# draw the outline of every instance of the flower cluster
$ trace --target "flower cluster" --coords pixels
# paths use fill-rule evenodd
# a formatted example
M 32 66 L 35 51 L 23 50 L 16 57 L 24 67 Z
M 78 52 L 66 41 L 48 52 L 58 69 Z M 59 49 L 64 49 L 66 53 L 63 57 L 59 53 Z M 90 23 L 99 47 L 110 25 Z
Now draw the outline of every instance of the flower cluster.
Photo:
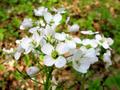
M 32 54 L 37 54 L 38 56 L 43 55 L 43 60 L 41 60 L 45 66 L 54 66 L 58 68 L 60 68 L 64 67 L 68 63 L 72 63 L 73 68 L 79 72 L 84 73 L 86 73 L 90 66 L 98 61 L 99 61 L 99 57 L 102 56 L 103 60 L 106 64 L 106 68 L 107 67 L 112 64 L 111 59 L 111 50 L 110 46 L 113 44 L 113 40 L 111 38 L 107 38 L 97 32 L 87 31 L 80 31 L 80 28 L 78 24 L 69 25 L 68 23 L 69 21 L 69 16 L 68 19 L 66 21 L 67 30 L 68 32 L 67 33 L 62 30 L 59 32 L 56 31 L 56 28 L 61 24 L 62 18 L 62 14 L 66 13 L 65 12 L 64 8 L 57 9 L 53 9 L 52 13 L 50 13 L 48 9 L 44 7 L 40 7 L 40 8 L 34 10 L 34 14 L 37 18 L 37 20 L 33 20 L 30 18 L 25 18 L 21 24 L 20 27 L 21 30 L 29 29 L 28 30 L 31 36 L 27 36 L 21 39 L 22 40 L 18 40 L 15 42 L 19 45 L 18 46 L 14 55 L 14 56 L 17 61 L 20 57 L 22 53 L 25 54 L 34 53 Z M 95 37 L 91 39 L 87 38 L 82 39 L 76 35 L 77 36 L 70 34 L 73 32 L 80 32 L 80 33 L 84 35 L 92 35 Z M 105 52 L 103 53 L 101 53 L 101 52 L 103 48 Z M 33 68 L 29 69 L 32 71 L 35 71 L 30 69 L 35 69 Z

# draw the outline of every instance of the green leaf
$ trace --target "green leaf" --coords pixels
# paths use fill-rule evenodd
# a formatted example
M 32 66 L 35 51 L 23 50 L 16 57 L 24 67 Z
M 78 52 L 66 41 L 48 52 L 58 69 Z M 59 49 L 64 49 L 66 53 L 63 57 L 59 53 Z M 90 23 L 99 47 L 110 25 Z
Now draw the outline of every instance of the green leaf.
M 4 33 L 5 29 L 0 29 L 0 41 L 4 39 Z
M 89 86 L 88 90 L 103 90 L 100 84 L 100 80 L 98 79 L 94 80 L 89 82 Z
M 30 64 L 30 60 L 29 55 L 25 55 L 24 60 L 25 63 L 28 67 Z
M 0 65 L 0 69 L 2 72 L 5 68 L 4 65 Z
M 21 75 L 18 71 L 13 72 L 14 75 L 17 80 L 21 80 L 22 76 Z
M 120 90 L 120 71 L 117 75 L 108 77 L 105 81 L 104 84 L 105 85 L 110 88 L 113 89 L 111 88 L 116 87 L 117 90 Z

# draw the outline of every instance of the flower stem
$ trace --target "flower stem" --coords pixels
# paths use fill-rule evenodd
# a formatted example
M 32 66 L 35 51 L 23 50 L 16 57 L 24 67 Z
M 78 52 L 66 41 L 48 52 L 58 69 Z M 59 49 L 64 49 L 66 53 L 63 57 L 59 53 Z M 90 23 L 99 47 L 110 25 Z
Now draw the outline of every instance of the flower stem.
M 51 76 L 53 69 L 53 67 L 50 67 L 46 68 L 47 73 L 46 71 L 46 80 L 44 86 L 44 90 L 49 90 L 49 89 L 51 85 L 50 86 L 51 82 L 52 74 Z
M 81 78 L 82 79 L 81 82 L 82 80 L 80 90 L 85 90 L 85 76 L 83 74 Z

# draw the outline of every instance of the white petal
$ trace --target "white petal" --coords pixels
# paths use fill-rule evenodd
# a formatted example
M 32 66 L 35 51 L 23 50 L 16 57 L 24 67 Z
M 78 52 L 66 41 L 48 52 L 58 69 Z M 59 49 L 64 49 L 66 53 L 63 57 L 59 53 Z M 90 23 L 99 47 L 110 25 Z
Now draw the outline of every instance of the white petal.
M 68 48 L 73 49 L 77 48 L 76 47 L 76 43 L 75 42 L 71 40 L 72 41 L 68 41 L 66 42 L 68 47 Z
M 18 60 L 20 58 L 21 54 L 21 52 L 16 52 L 14 55 L 15 60 Z
M 75 58 L 73 61 L 73 65 L 72 65 L 75 70 L 82 73 L 87 73 L 88 68 L 89 70 L 90 64 L 85 63 L 81 63 L 81 59 L 76 60 Z
M 54 23 L 57 25 L 59 24 L 62 19 L 62 16 L 59 14 L 55 14 L 55 16 L 53 18 Z
M 33 33 L 32 37 L 34 43 L 35 41 L 35 46 L 34 44 L 35 47 L 39 46 L 42 40 L 44 40 L 43 37 L 44 36 L 39 35 L 37 32 Z
M 75 24 L 69 27 L 69 32 L 75 32 L 79 31 L 79 27 L 80 28 L 78 24 Z
M 37 32 L 37 30 L 40 28 L 38 27 L 34 27 L 28 30 L 30 31 L 28 32 L 32 33 Z
M 33 48 L 32 47 L 28 47 L 27 49 L 26 47 L 24 54 L 27 54 L 31 52 Z
M 112 45 L 114 41 L 110 38 L 107 38 L 107 41 L 109 45 Z
M 20 29 L 23 30 L 26 28 L 32 27 L 32 19 L 30 18 L 25 18 L 20 26 Z
M 46 44 L 46 40 L 42 38 L 40 42 L 41 47 Z
M 80 51 L 85 52 L 87 51 L 87 48 L 85 46 L 81 46 L 80 49 Z
M 83 39 L 82 42 L 83 45 L 89 45 L 91 43 L 90 39 Z
M 70 17 L 67 17 L 66 22 L 67 25 L 70 19 Z
M 86 65 L 88 64 L 81 64 L 81 65 L 77 70 L 82 73 L 87 73 L 88 68 L 89 70 L 90 64 Z
M 44 45 L 41 49 L 42 52 L 47 55 L 51 55 L 51 53 L 54 49 L 54 47 L 50 44 L 48 43 Z
M 34 10 L 35 16 L 42 16 L 44 13 L 45 12 L 47 11 L 47 8 L 43 7 L 39 7 L 39 8 Z
M 70 48 L 68 47 L 66 43 L 59 43 L 56 48 L 56 49 L 59 54 L 64 54 L 68 52 Z
M 99 33 L 100 32 L 93 32 L 89 30 L 90 31 L 81 31 L 81 33 L 87 35 L 91 35 Z
M 64 57 L 60 56 L 56 59 L 55 66 L 58 68 L 60 68 L 66 65 L 66 59 Z
M 81 44 L 82 42 L 81 41 L 78 37 L 74 37 L 76 38 L 72 38 L 74 39 L 72 40 L 78 44 Z
M 60 40 L 58 41 L 63 41 L 67 38 L 66 37 L 65 33 L 55 33 L 55 39 Z
M 102 44 L 103 48 L 108 49 L 109 47 L 109 46 L 107 42 L 103 42 Z
M 50 23 L 53 17 L 51 14 L 52 13 L 46 12 L 44 14 L 44 18 L 47 23 Z
M 61 8 L 55 9 L 57 8 L 52 8 L 53 11 L 57 13 L 65 13 L 65 11 L 66 13 L 65 8 L 61 7 L 63 8 Z
M 8 49 L 4 48 L 3 47 L 2 51 L 8 54 L 13 53 L 14 49 L 13 51 L 13 48 Z
M 54 35 L 55 31 L 54 30 L 51 26 L 47 24 L 44 30 L 42 31 L 42 35 L 47 35 L 45 36 L 50 35 Z
M 111 53 L 110 50 L 107 50 L 106 54 L 105 52 L 103 56 L 103 61 L 106 62 L 106 67 L 110 66 L 111 65 L 112 65 L 111 57 Z
M 24 49 L 28 48 L 29 47 L 32 40 L 30 38 L 26 37 L 27 38 L 23 38 L 21 43 L 21 47 Z
M 20 30 L 24 30 L 26 28 L 22 25 L 20 25 Z
M 94 48 L 96 48 L 98 45 L 97 41 L 93 39 L 92 38 L 90 45 Z
M 93 39 L 84 39 L 82 42 L 82 44 L 86 46 L 86 45 L 90 45 L 92 47 L 96 48 L 98 45 L 97 41 Z
M 30 66 L 32 67 L 29 67 L 26 71 L 29 76 L 31 76 L 39 72 L 39 68 L 34 66 Z
M 55 62 L 54 58 L 53 60 L 52 57 L 48 56 L 45 56 L 44 59 L 44 64 L 47 66 L 52 66 Z
M 98 35 L 95 35 L 96 40 L 102 40 L 102 36 L 100 34 L 96 34 Z

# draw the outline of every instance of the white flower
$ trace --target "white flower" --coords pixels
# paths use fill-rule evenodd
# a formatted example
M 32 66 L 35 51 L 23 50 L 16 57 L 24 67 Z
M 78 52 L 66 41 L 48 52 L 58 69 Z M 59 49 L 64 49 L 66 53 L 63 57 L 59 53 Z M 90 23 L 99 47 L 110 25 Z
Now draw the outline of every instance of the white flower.
M 115 42 L 111 39 L 113 38 L 107 38 L 107 42 L 110 46 L 111 45 Z
M 97 43 L 98 41 L 99 46 L 100 45 L 105 49 L 107 49 L 111 47 L 109 46 L 113 44 L 113 40 L 110 38 L 105 38 L 105 37 L 98 34 L 95 36 Z
M 39 68 L 35 66 L 30 66 L 32 67 L 29 67 L 26 71 L 29 76 L 32 76 L 38 73 L 39 72 Z
M 79 39 L 81 38 L 75 37 L 74 36 L 73 41 L 77 44 L 81 44 L 83 42 Z
M 42 52 L 47 55 L 51 55 L 51 53 L 54 49 L 54 47 L 50 44 L 45 44 L 41 49 Z
M 57 59 L 53 59 L 51 56 L 47 56 L 47 54 L 44 58 L 44 64 L 48 66 L 52 66 L 54 64 L 57 68 L 61 68 L 66 65 L 66 60 L 63 56 L 59 56 Z
M 62 18 L 61 14 L 58 13 L 54 15 L 50 14 L 52 13 L 46 12 L 44 14 L 44 18 L 47 23 L 47 24 L 51 24 L 49 23 L 53 21 L 53 23 L 55 26 L 59 24 L 62 19 Z
M 66 34 L 64 33 L 55 33 L 55 39 L 56 39 L 60 41 L 64 41 L 66 38 Z
M 94 39 L 83 39 L 82 42 L 83 45 L 85 46 L 89 45 L 94 48 L 96 48 L 98 45 L 97 41 Z
M 45 28 L 43 28 L 45 29 L 41 31 L 42 35 L 49 36 L 50 35 L 51 36 L 55 34 L 55 32 L 54 28 L 47 24 Z
M 13 48 L 8 49 L 4 48 L 3 47 L 3 52 L 8 53 L 6 54 L 10 54 L 14 52 Z
M 72 53 L 73 57 L 72 55 L 70 59 L 72 59 L 73 64 L 73 68 L 79 72 L 84 73 L 86 73 L 89 68 L 91 64 L 93 64 L 98 61 L 98 59 L 96 55 L 95 49 L 94 48 L 86 49 L 84 46 L 79 49 L 77 49 Z
M 41 50 L 44 54 L 46 54 L 44 58 L 44 64 L 48 66 L 50 66 L 54 65 L 58 68 L 60 68 L 66 65 L 66 59 L 62 56 L 60 55 L 66 53 L 63 51 L 61 54 L 61 50 L 60 52 L 58 48 L 60 48 L 58 45 L 55 49 L 52 45 L 48 43 L 42 47 Z M 63 52 L 64 52 L 65 53 L 63 53 Z
M 32 43 L 32 39 L 31 39 L 27 37 L 26 37 L 22 39 L 20 44 L 23 49 L 24 49 L 26 54 L 27 54 L 32 51 L 33 48 Z
M 81 40 L 77 37 L 73 37 L 67 34 L 63 33 L 55 33 L 55 39 L 59 40 L 60 41 L 65 41 L 66 46 L 71 49 L 76 48 L 76 44 L 81 44 Z
M 103 54 L 103 61 L 106 62 L 106 68 L 110 66 L 111 64 L 112 66 L 111 55 L 111 51 L 109 50 L 107 50 L 106 53 Z
M 42 20 L 39 21 L 39 22 L 42 27 L 46 26 L 45 25 L 44 21 Z
M 37 27 L 30 28 L 29 31 L 29 32 L 33 34 L 33 33 L 38 31 L 38 30 L 41 28 L 37 26 Z
M 18 60 L 20 57 L 23 51 L 24 51 L 22 47 L 19 45 L 14 55 L 15 60 Z
M 91 35 L 99 33 L 100 32 L 93 32 L 89 30 L 90 31 L 81 31 L 81 33 L 87 35 Z
M 21 54 L 21 52 L 16 52 L 14 55 L 15 60 L 18 60 L 20 58 Z
M 76 42 L 72 40 L 67 40 L 66 42 L 66 46 L 70 49 L 75 49 L 76 47 Z
M 30 18 L 25 18 L 20 26 L 20 29 L 23 30 L 27 28 L 33 27 L 32 26 L 32 19 Z
M 68 53 L 70 48 L 67 46 L 69 44 L 63 43 L 59 43 L 56 47 L 56 49 L 60 55 L 63 54 L 67 53 L 67 51 Z
M 52 10 L 57 13 L 65 13 L 65 11 L 66 13 L 65 8 L 59 8 L 57 9 L 53 8 Z
M 77 44 L 81 44 L 81 40 L 77 37 L 73 37 L 67 34 L 66 35 L 66 39 L 65 40 L 66 46 L 70 49 L 75 49 L 77 45 Z
M 66 22 L 67 25 L 70 19 L 70 17 L 67 17 Z
M 78 32 L 80 27 L 79 26 L 78 24 L 75 24 L 71 26 L 68 26 L 69 32 Z
M 43 36 L 39 35 L 36 31 L 35 34 L 34 32 L 31 38 L 33 41 L 32 42 L 34 43 L 34 47 L 39 47 L 37 46 L 42 45 L 41 41 L 44 40 Z
M 35 16 L 43 16 L 44 13 L 47 12 L 47 8 L 43 7 L 39 7 L 39 8 L 34 10 Z
M 50 23 L 53 17 L 51 14 L 52 13 L 46 12 L 44 14 L 44 18 L 46 22 L 46 23 Z
M 53 20 L 56 26 L 57 25 L 58 25 L 62 19 L 62 18 L 61 14 L 58 13 L 53 16 Z

